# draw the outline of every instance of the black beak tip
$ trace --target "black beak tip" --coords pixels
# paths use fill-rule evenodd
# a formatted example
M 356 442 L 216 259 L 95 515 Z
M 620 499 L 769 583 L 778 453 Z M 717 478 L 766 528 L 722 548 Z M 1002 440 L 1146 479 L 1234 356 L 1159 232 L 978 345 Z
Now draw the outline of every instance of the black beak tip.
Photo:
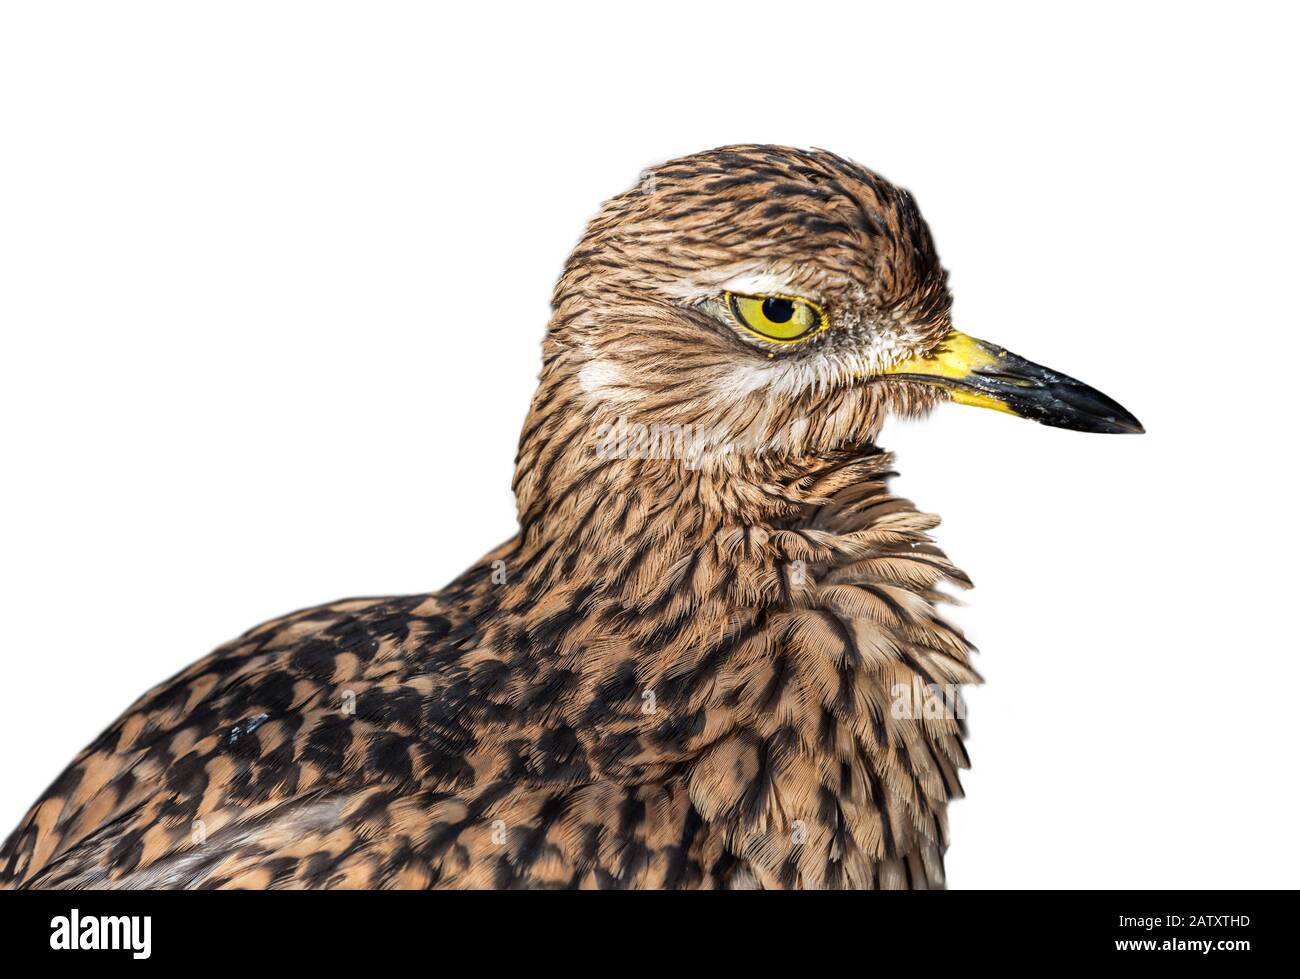
M 982 379 L 1001 391 L 1006 402 L 1012 410 L 1050 426 L 1101 434 L 1141 434 L 1146 431 L 1139 420 L 1116 400 L 1077 379 L 1056 372 L 1005 352 L 1000 359 L 998 372 Z
M 1047 424 L 1086 432 L 1104 434 L 1145 434 L 1145 428 L 1135 416 L 1117 402 L 1095 390 L 1079 383 L 1065 390 L 1058 388 L 1040 419 Z
M 1092 422 L 1091 427 L 1079 429 L 1086 431 L 1104 434 L 1145 434 L 1145 428 L 1135 419 L 1097 419 Z
M 998 372 L 977 372 L 979 389 L 1000 399 L 1015 413 L 1052 427 L 1099 434 L 1141 434 L 1146 431 L 1140 421 L 1117 401 L 1087 384 L 1009 354 L 1003 354 Z
M 1123 434 L 1145 434 L 1145 427 L 1134 417 L 1130 415 L 1125 420 L 1117 422 L 1116 432 Z
M 1134 415 L 1117 402 L 1094 389 L 1079 385 L 1082 390 L 1071 393 L 1075 396 L 1069 399 L 1078 412 L 1078 416 L 1084 423 L 1094 426 L 1085 430 L 1108 434 L 1145 434 L 1145 428 Z

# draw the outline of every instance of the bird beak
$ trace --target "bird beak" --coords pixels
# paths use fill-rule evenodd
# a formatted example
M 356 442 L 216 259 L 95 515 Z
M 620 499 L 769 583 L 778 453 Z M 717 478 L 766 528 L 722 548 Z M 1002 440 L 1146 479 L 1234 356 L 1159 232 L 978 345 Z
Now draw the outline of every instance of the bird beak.
M 895 365 L 883 373 L 891 376 L 945 387 L 953 401 L 1007 412 L 1054 427 L 1096 433 L 1144 433 L 1141 423 L 1119 403 L 1079 381 L 1019 357 L 997 346 L 952 330 L 937 350 Z

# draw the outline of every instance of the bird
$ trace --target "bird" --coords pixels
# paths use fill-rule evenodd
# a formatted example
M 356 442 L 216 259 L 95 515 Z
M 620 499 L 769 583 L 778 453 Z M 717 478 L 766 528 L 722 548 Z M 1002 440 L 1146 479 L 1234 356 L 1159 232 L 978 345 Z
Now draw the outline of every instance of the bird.
M 7 888 L 466 889 L 936 889 L 946 887 L 947 811 L 968 765 L 962 687 L 978 682 L 969 640 L 940 613 L 970 581 L 933 541 L 937 518 L 890 491 L 895 457 L 877 444 L 886 417 L 921 417 L 945 401 L 983 407 L 1082 433 L 1141 433 L 1141 423 L 1116 401 L 1081 382 L 954 329 L 947 274 L 912 195 L 859 164 L 827 151 L 745 143 L 688 155 L 651 168 L 591 218 L 554 287 L 539 379 L 519 440 L 513 481 L 518 531 L 438 592 L 329 602 L 257 626 L 145 693 L 57 776 L 0 849 L 0 885 Z

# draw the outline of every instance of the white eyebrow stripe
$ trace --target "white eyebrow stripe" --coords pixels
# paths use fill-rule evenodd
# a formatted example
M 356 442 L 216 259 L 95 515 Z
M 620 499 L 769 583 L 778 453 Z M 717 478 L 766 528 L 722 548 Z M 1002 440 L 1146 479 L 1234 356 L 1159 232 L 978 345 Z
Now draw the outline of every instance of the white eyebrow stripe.
M 673 297 L 686 300 L 694 300 L 712 298 L 725 291 L 743 294 L 777 294 L 795 296 L 819 302 L 820 298 L 806 286 L 796 286 L 791 272 L 774 272 L 770 266 L 765 265 L 758 267 L 753 266 L 704 272 L 666 285 L 665 292 Z
M 800 295 L 786 277 L 769 272 L 751 272 L 734 276 L 720 284 L 720 290 L 742 294 L 769 294 Z M 805 298 L 815 298 L 810 296 Z

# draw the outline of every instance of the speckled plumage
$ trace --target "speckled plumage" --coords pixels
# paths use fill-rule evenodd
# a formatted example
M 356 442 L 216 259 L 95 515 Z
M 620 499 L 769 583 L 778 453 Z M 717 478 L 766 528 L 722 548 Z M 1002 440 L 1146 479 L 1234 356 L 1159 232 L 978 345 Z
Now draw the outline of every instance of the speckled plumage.
M 898 716 L 898 690 L 949 690 L 974 681 L 968 642 L 936 614 L 942 583 L 968 584 L 926 535 L 937 522 L 887 490 L 892 458 L 874 444 L 886 411 L 920 413 L 944 397 L 934 386 L 874 376 L 878 367 L 937 348 L 951 328 L 945 276 L 912 198 L 868 171 L 828 153 L 755 146 L 726 148 L 668 163 L 603 208 L 575 250 L 556 288 L 540 383 L 520 443 L 515 481 L 521 531 L 437 594 L 343 601 L 296 613 L 258 627 L 147 693 L 60 775 L 0 851 L 0 884 L 25 887 L 930 887 L 942 885 L 946 808 L 966 764 L 961 722 L 951 709 Z M 831 327 L 802 346 L 765 345 L 727 325 L 716 300 L 720 290 L 759 280 L 820 301 Z M 610 442 L 631 423 L 685 434 L 690 452 Z

